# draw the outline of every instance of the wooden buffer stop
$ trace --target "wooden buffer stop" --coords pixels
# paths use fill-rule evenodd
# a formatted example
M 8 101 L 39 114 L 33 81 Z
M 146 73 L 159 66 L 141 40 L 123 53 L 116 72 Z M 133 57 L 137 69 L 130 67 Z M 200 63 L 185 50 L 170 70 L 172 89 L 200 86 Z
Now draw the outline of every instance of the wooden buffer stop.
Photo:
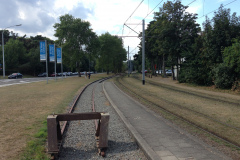
M 61 131 L 60 125 L 59 121 L 66 121 L 87 120 L 98 120 L 98 122 L 96 128 L 96 134 L 95 132 L 97 147 L 98 147 L 99 155 L 103 156 L 104 158 L 105 154 L 105 150 L 107 149 L 108 145 L 108 131 L 109 117 L 109 113 L 93 112 L 87 112 L 85 113 L 69 113 L 63 114 L 49 115 L 47 118 L 48 140 L 48 153 L 55 157 L 57 156 L 60 150 L 62 140 L 63 130 Z

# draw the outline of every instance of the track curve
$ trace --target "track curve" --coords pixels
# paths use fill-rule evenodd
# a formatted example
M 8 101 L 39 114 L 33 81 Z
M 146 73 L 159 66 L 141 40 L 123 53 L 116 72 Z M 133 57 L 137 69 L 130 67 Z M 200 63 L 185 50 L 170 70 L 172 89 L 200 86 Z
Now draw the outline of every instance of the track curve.
M 91 112 L 93 109 L 92 107 L 94 106 L 94 110 L 98 112 L 107 112 L 110 114 L 109 135 L 109 146 L 106 152 L 106 157 L 103 159 L 146 159 L 143 153 L 139 148 L 136 143 L 128 132 L 124 125 L 118 116 L 115 111 L 107 100 L 104 94 L 102 86 L 102 80 L 98 81 L 90 84 L 82 91 L 80 96 L 77 98 L 76 103 L 72 108 L 72 112 L 77 113 L 87 112 Z M 63 137 L 62 146 L 58 158 L 59 160 L 68 159 L 102 159 L 104 158 L 98 155 L 98 151 L 96 145 L 95 136 L 95 132 L 96 128 L 94 120 L 88 120 L 86 121 L 71 121 L 67 126 Z

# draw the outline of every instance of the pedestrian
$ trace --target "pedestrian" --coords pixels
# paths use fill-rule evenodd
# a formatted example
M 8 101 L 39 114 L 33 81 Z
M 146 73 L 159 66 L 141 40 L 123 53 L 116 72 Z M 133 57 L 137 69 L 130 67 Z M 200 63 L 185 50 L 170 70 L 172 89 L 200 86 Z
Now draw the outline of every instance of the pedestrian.
M 91 73 L 89 71 L 88 75 L 89 80 L 90 79 Z

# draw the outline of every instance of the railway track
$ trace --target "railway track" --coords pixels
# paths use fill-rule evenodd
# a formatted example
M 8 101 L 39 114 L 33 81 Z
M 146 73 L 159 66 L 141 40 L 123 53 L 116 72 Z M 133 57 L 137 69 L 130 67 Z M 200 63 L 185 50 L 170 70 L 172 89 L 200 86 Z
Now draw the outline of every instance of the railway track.
M 83 121 L 85 120 L 78 121 L 64 122 L 61 132 L 62 132 L 63 138 L 62 143 L 59 145 L 60 149 L 58 155 L 54 155 L 53 159 L 60 159 L 58 160 L 67 159 L 102 159 L 102 157 L 106 156 L 105 159 L 121 159 L 120 157 L 127 159 L 130 157 L 136 157 L 136 160 L 140 158 L 145 159 L 144 155 L 132 138 L 128 132 L 118 116 L 108 103 L 104 94 L 102 90 L 102 82 L 108 79 L 102 79 L 103 80 L 96 81 L 86 86 L 76 98 L 69 111 L 69 113 L 99 112 L 106 112 L 110 114 L 110 122 L 108 145 L 109 145 L 107 150 L 99 150 L 96 143 L 97 141 L 95 135 L 97 128 L 98 121 L 94 120 Z
M 131 86 L 132 84 L 126 84 L 129 82 L 125 82 L 123 78 L 121 77 L 122 78 L 117 78 L 117 83 L 122 87 L 126 89 L 129 93 L 133 95 L 139 99 L 148 103 L 149 104 L 156 106 L 163 111 L 176 117 L 199 129 L 224 141 L 228 144 L 230 144 L 236 148 L 238 150 L 240 150 L 240 143 L 239 139 L 235 139 L 236 137 L 240 137 L 239 132 L 240 128 L 233 125 L 228 124 L 208 115 L 190 108 L 188 108 L 183 105 L 178 104 L 164 98 L 154 95 L 156 94 L 147 93 L 151 95 L 147 96 L 145 95 L 147 94 L 139 94 L 143 92 Z M 202 98 L 206 98 L 211 100 L 215 100 L 222 103 L 234 105 L 231 107 L 239 108 L 239 102 L 235 101 L 233 102 L 226 100 L 221 99 L 214 97 L 210 97 L 206 95 L 199 95 L 198 93 L 194 93 L 191 91 L 186 91 L 176 88 L 172 88 L 171 86 L 165 85 L 150 81 L 146 82 L 155 87 L 165 88 L 164 89 L 173 91 L 178 93 L 179 94 L 185 94 L 193 96 L 198 96 Z M 207 126 L 203 125 L 196 120 L 200 120 L 208 124 Z M 222 131 L 215 130 L 214 127 L 217 125 L 221 130 Z M 138 77 L 132 76 L 136 80 L 140 80 Z M 223 131 L 228 132 L 228 134 L 221 132 Z M 212 126 L 213 128 L 209 128 Z
M 102 83 L 104 81 L 109 79 L 113 77 L 112 75 L 111 77 L 109 77 L 98 80 L 95 81 L 90 83 L 83 88 L 78 95 L 71 106 L 68 112 L 69 113 L 73 113 L 80 98 L 86 89 L 90 86 L 94 84 L 94 89 L 92 91 L 92 109 L 90 109 L 94 112 L 97 112 L 95 111 L 94 102 L 94 92 L 96 85 L 96 83 Z M 66 133 L 68 125 L 69 125 L 69 122 L 68 121 L 64 121 L 61 126 L 62 126 L 61 129 L 61 134 L 64 135 Z M 98 150 L 99 154 L 100 155 L 104 157 L 105 156 L 105 152 L 100 150 L 99 151 Z M 50 159 L 56 159 L 58 158 L 58 154 L 52 154 L 52 158 Z M 97 125 L 98 127 L 97 121 L 96 119 L 95 122 L 95 128 L 97 131 Z M 61 143 L 59 145 L 59 150 L 61 150 L 62 144 L 62 140 Z

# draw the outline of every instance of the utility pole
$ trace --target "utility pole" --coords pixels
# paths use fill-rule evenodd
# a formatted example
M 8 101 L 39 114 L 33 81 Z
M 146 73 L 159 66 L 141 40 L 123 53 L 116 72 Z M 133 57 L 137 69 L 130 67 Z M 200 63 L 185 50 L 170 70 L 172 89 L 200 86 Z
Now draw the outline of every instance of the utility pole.
M 55 43 L 54 45 L 54 52 L 55 64 L 55 81 L 57 81 L 56 74 L 57 74 L 56 69 L 56 65 L 57 57 L 55 51 Z
M 127 63 L 128 67 L 128 78 L 129 76 L 129 45 L 128 48 L 128 65 Z
M 47 48 L 47 40 L 45 40 L 45 48 L 46 56 L 45 54 L 46 58 L 46 73 L 47 85 L 48 83 L 48 61 Z
M 142 29 L 142 84 L 145 85 L 145 21 L 143 18 L 142 23 L 143 27 L 142 25 L 143 28 Z

